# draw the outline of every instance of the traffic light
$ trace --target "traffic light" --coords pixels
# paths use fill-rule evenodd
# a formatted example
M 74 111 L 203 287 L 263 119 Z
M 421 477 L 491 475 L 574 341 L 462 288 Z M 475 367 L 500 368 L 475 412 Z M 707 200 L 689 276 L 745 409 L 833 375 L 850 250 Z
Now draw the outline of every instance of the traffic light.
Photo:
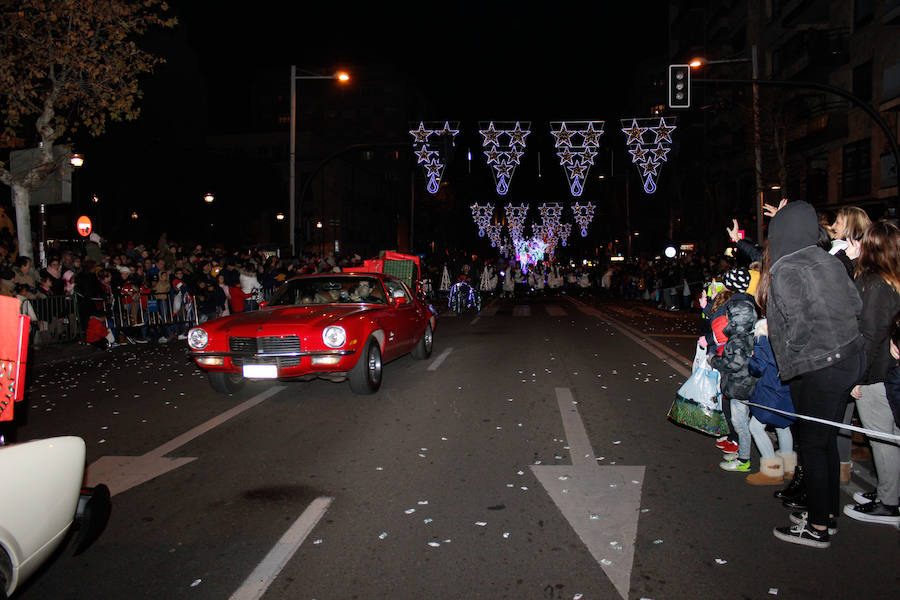
M 691 91 L 690 74 L 691 67 L 686 64 L 673 64 L 669 65 L 668 80 L 668 104 L 670 108 L 690 108 L 690 95 Z

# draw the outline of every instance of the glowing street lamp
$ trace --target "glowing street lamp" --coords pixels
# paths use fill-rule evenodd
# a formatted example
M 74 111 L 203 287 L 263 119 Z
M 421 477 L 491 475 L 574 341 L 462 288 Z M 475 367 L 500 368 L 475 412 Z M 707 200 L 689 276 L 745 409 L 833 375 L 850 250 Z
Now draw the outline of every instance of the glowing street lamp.
M 77 153 L 72 155 L 70 159 L 70 163 L 72 166 L 77 168 L 83 166 L 84 162 L 84 158 L 83 155 Z
M 215 196 L 211 193 L 206 193 L 203 198 L 205 203 L 210 204 L 214 202 L 215 198 Z
M 289 241 L 292 254 L 296 254 L 295 239 L 296 216 L 298 211 L 302 216 L 302 212 L 295 206 L 296 200 L 296 179 L 295 168 L 296 146 L 296 80 L 327 79 L 336 80 L 343 84 L 350 82 L 350 75 L 343 70 L 330 75 L 318 75 L 311 73 L 304 75 L 298 75 L 296 66 L 292 64 L 290 79 L 290 137 L 289 160 Z
M 282 213 L 280 212 L 275 215 L 276 220 L 283 221 L 285 217 L 286 216 Z

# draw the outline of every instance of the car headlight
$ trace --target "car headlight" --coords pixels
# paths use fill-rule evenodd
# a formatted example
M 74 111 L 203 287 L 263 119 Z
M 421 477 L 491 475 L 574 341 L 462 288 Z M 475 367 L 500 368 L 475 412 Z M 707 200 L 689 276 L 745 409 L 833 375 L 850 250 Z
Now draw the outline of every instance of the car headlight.
M 337 348 L 343 346 L 346 340 L 346 334 L 344 329 L 339 326 L 328 326 L 323 331 L 322 337 L 324 344 L 330 348 Z
M 203 328 L 193 328 L 188 333 L 188 340 L 189 347 L 195 350 L 203 350 L 208 344 L 208 334 Z

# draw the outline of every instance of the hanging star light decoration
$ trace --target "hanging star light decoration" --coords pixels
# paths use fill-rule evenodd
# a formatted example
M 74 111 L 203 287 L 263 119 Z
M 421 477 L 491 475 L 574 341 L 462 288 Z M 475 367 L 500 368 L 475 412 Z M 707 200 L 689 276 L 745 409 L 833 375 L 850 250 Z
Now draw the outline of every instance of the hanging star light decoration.
M 485 228 L 486 233 L 491 242 L 491 246 L 497 248 L 501 247 L 501 240 L 502 224 L 488 224 Z
M 560 203 L 545 203 L 538 206 L 540 215 L 543 225 L 552 230 L 559 226 L 561 222 L 563 207 Z
M 587 237 L 587 228 L 593 218 L 595 206 L 590 202 L 583 205 L 576 203 L 573 204 L 572 208 L 574 216 L 573 217 L 574 221 L 581 229 L 581 237 Z
M 586 178 L 596 155 L 600 137 L 604 132 L 605 121 L 561 121 L 551 123 L 551 133 L 556 139 L 555 144 L 561 165 L 564 169 L 572 196 L 577 197 L 582 195 Z
M 439 191 L 441 181 L 451 147 L 455 146 L 455 137 L 459 133 L 458 122 L 443 121 L 443 126 L 438 123 L 428 123 L 421 121 L 417 128 L 409 131 L 413 138 L 414 153 L 417 159 L 417 164 L 422 164 L 425 171 L 427 192 L 435 194 Z
M 497 122 L 500 126 L 499 129 L 493 120 L 486 124 L 482 121 L 479 132 L 483 138 L 484 153 L 487 158 L 487 163 L 492 169 L 496 190 L 499 195 L 506 195 L 509 190 L 509 185 L 515 170 L 515 167 L 519 165 L 526 146 L 526 138 L 530 133 L 530 122 L 522 122 L 516 121 L 512 127 L 503 127 L 504 123 Z
M 517 205 L 509 204 L 505 206 L 505 211 L 508 229 L 514 245 L 521 239 L 523 233 L 529 205 L 525 204 Z
M 479 205 L 478 203 L 471 205 L 473 219 L 478 227 L 478 233 L 480 237 L 484 237 L 486 228 L 490 225 L 493 217 L 494 208 L 491 204 L 483 205 Z
M 569 223 L 563 223 L 558 226 L 556 230 L 556 237 L 560 244 L 565 247 L 567 244 L 568 239 L 571 233 L 572 225 Z
M 672 139 L 672 132 L 676 129 L 674 117 L 661 118 L 643 119 L 632 118 L 629 123 L 626 118 L 621 121 L 621 131 L 627 136 L 626 145 L 634 163 L 638 169 L 643 183 L 644 190 L 648 195 L 653 193 L 657 190 L 656 182 L 662 164 L 666 162 L 668 153 L 671 149 Z M 648 134 L 653 134 L 653 140 L 647 140 Z

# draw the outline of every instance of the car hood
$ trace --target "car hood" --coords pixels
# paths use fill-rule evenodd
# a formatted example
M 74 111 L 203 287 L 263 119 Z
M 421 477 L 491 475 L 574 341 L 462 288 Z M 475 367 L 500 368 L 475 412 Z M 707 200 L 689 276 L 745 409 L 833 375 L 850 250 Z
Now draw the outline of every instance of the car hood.
M 208 330 L 213 329 L 230 332 L 245 330 L 260 331 L 262 327 L 321 328 L 331 325 L 343 320 L 379 310 L 379 307 L 352 305 L 326 305 L 324 306 L 299 306 L 267 307 L 257 311 L 245 312 L 207 322 L 202 326 Z

